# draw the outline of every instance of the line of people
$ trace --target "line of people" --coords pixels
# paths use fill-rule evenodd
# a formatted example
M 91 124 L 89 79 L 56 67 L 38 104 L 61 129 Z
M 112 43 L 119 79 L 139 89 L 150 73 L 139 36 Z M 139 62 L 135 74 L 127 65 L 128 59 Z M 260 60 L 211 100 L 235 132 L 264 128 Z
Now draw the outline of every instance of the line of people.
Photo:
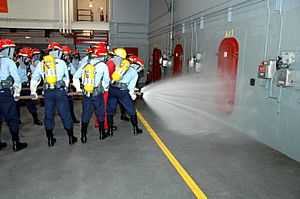
M 136 96 L 134 91 L 138 78 L 138 74 L 144 67 L 144 62 L 138 56 L 127 56 L 126 51 L 122 48 L 118 48 L 111 52 L 107 52 L 107 46 L 101 43 L 97 44 L 92 48 L 88 48 L 86 57 L 80 60 L 79 52 L 75 51 L 71 57 L 71 49 L 67 46 L 63 46 L 55 42 L 48 44 L 48 54 L 41 58 L 41 52 L 37 49 L 24 48 L 20 50 L 16 64 L 13 60 L 14 51 L 16 46 L 13 41 L 3 38 L 0 42 L 0 134 L 3 118 L 7 122 L 12 137 L 13 147 L 13 151 L 18 151 L 27 147 L 27 143 L 19 141 L 20 107 L 20 101 L 17 100 L 18 96 L 33 96 L 33 100 L 22 100 L 33 117 L 33 123 L 37 125 L 44 125 L 49 147 L 55 146 L 56 140 L 53 132 L 55 127 L 54 118 L 56 109 L 57 109 L 61 119 L 64 128 L 67 132 L 70 146 L 74 144 L 79 140 L 74 136 L 73 125 L 81 123 L 76 117 L 74 109 L 72 97 L 68 95 L 68 91 L 73 92 L 82 92 L 81 135 L 81 143 L 87 143 L 87 128 L 94 109 L 96 117 L 95 126 L 99 126 L 99 139 L 102 140 L 109 136 L 113 136 L 113 132 L 116 128 L 113 120 L 118 104 L 122 107 L 122 114 L 121 118 L 124 119 L 125 111 L 129 114 L 133 129 L 134 135 L 142 134 L 142 129 L 138 128 L 138 124 L 134 102 Z M 38 99 L 38 87 L 42 86 L 45 105 L 44 110 L 44 123 L 39 120 L 35 100 Z M 1 142 L 1 134 L 0 136 L 0 150 L 8 145 L 4 142 Z

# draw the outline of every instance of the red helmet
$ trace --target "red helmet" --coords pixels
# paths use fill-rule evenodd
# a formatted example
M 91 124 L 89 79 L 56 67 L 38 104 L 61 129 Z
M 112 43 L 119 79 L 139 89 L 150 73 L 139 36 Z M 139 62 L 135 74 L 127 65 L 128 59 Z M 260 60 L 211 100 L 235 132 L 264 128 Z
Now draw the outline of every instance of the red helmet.
M 96 48 L 103 48 L 107 49 L 106 45 L 102 43 L 98 43 L 93 47 Z
M 62 45 L 60 45 L 60 44 L 56 42 L 53 42 L 48 45 L 48 49 L 55 50 L 55 49 L 62 50 Z
M 93 48 L 89 47 L 86 49 L 86 53 L 89 54 L 93 52 Z
M 134 55 L 130 56 L 127 58 L 131 63 L 134 63 L 140 65 L 143 69 L 144 67 L 144 61 L 140 58 Z
M 9 47 L 15 47 L 16 46 L 14 42 L 12 40 L 6 39 L 1 39 L 0 42 L 0 49 L 3 49 Z
M 69 55 L 71 55 L 71 51 L 70 47 L 66 46 L 62 46 L 62 50 L 64 54 Z
M 102 57 L 107 55 L 107 52 L 106 45 L 102 44 L 103 43 L 99 43 L 97 44 L 96 44 L 93 50 L 93 54 L 97 57 Z
M 36 54 L 40 54 L 41 52 L 39 49 L 35 48 L 31 50 L 32 55 Z
M 20 49 L 18 56 L 29 57 L 33 56 L 32 55 L 31 48 L 27 47 Z
M 79 55 L 79 51 L 78 50 L 74 50 L 73 55 Z

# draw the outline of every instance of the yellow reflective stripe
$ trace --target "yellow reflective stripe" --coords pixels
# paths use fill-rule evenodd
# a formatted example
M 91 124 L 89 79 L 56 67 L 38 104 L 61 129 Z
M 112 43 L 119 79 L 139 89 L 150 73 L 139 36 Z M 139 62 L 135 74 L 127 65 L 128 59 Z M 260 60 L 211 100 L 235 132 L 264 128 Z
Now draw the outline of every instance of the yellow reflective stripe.
M 172 164 L 183 179 L 197 198 L 202 199 L 207 199 L 206 195 L 203 192 L 195 182 L 186 171 L 175 157 L 169 150 L 161 140 L 149 124 L 144 118 L 141 113 L 137 110 L 137 115 L 138 117 L 141 121 L 152 137 L 164 153 Z

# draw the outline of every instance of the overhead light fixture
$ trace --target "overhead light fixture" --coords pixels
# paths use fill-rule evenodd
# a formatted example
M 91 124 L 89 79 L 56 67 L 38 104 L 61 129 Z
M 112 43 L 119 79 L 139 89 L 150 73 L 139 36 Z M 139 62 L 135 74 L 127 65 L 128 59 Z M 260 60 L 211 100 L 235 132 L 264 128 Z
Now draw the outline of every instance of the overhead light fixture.
M 90 0 L 89 4 L 89 8 L 93 8 L 93 0 Z
M 32 37 L 29 36 L 25 36 L 25 39 L 30 39 Z

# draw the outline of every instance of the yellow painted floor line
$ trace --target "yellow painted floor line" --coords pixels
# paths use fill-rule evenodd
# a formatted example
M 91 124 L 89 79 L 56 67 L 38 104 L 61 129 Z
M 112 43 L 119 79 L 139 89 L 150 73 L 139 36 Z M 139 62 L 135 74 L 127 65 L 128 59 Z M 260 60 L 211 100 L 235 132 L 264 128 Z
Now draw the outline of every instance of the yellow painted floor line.
M 203 192 L 195 182 L 186 171 L 169 150 L 161 140 L 149 124 L 144 118 L 141 113 L 137 110 L 137 115 L 143 124 L 155 141 L 159 146 L 164 153 L 172 164 L 183 179 L 197 198 L 202 199 L 207 199 L 206 195 Z

